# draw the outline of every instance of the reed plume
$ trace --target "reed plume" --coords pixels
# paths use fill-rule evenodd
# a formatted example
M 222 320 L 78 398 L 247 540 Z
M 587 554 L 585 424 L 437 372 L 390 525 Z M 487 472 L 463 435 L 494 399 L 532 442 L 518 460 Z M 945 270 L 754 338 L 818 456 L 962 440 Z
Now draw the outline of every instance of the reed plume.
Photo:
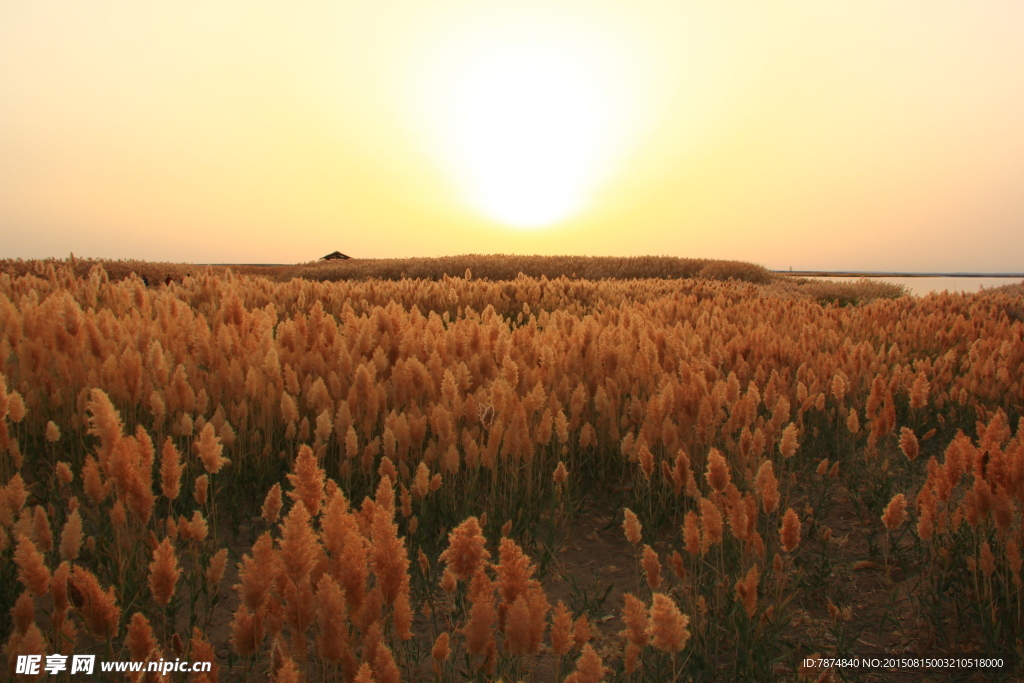
M 68 589 L 68 581 L 71 571 L 71 566 L 69 562 L 64 560 L 53 573 L 50 585 L 50 592 L 53 602 L 52 622 L 55 630 L 60 633 L 65 625 L 67 613 L 70 606 L 70 599 Z
M 212 590 L 219 584 L 223 577 L 226 567 L 228 552 L 228 548 L 221 548 L 210 560 L 205 573 L 205 577 L 208 585 Z
M 586 614 L 582 614 L 573 622 L 573 649 L 580 650 L 592 639 L 592 628 Z
M 269 524 L 272 525 L 277 523 L 282 506 L 282 493 L 280 484 L 275 483 L 269 490 L 265 497 L 261 510 L 263 519 Z
M 311 528 L 309 512 L 305 505 L 294 504 L 282 524 L 281 538 L 278 542 L 281 562 L 288 577 L 295 582 L 299 582 L 308 575 L 312 569 L 319 545 L 318 537 Z
M 307 445 L 303 444 L 300 448 L 293 466 L 293 473 L 286 476 L 294 489 L 288 494 L 293 500 L 302 502 L 308 510 L 310 516 L 314 517 L 319 513 L 324 497 L 324 486 L 325 472 L 318 465 L 312 449 Z
M 198 627 L 193 627 L 189 644 L 189 657 L 194 662 L 209 662 L 211 666 L 211 670 L 205 673 L 210 683 L 217 683 L 219 676 L 219 668 L 216 663 L 216 658 L 214 649 Z
M 761 500 L 765 514 L 771 514 L 777 509 L 779 502 L 778 482 L 774 474 L 773 466 L 771 460 L 765 460 L 759 468 L 756 477 L 756 487 L 758 495 Z
M 389 606 L 394 606 L 400 595 L 408 595 L 409 585 L 408 569 L 409 565 L 408 555 L 403 538 L 399 538 L 397 525 L 392 522 L 391 512 L 379 507 L 375 512 L 370 534 L 371 546 L 370 563 L 378 585 L 381 589 L 385 602 Z
M 212 423 L 207 423 L 202 429 L 197 443 L 198 455 L 205 469 L 208 474 L 215 474 L 221 470 L 223 466 L 230 463 L 230 460 L 222 457 L 223 447 L 220 441 L 220 437 L 216 435 Z
M 557 465 L 552 477 L 555 484 L 559 486 L 563 485 L 567 479 L 568 473 L 564 463 L 560 460 Z
M 198 505 L 202 506 L 206 504 L 207 499 L 209 484 L 208 476 L 204 474 L 196 478 L 194 484 L 194 499 Z
M 624 596 L 624 604 L 622 612 L 622 620 L 626 627 L 622 634 L 640 650 L 648 644 L 650 633 L 650 621 L 647 609 L 643 602 L 631 594 L 627 592 Z
M 743 605 L 748 618 L 752 618 L 756 612 L 757 604 L 758 585 L 760 578 L 760 568 L 756 563 L 748 571 L 744 578 L 738 581 L 735 585 L 736 597 L 737 601 Z
M 654 461 L 653 456 L 646 443 L 642 443 L 639 448 L 637 456 L 640 467 L 645 478 L 649 483 L 654 470 Z
M 4 648 L 7 655 L 9 680 L 14 680 L 16 675 L 16 662 L 20 656 L 38 656 L 42 658 L 47 652 L 46 640 L 36 624 L 32 622 L 24 633 L 13 632 Z
M 846 423 L 847 428 L 851 435 L 857 435 L 860 431 L 860 424 L 858 414 L 855 408 L 851 407 L 849 411 Z
M 257 653 L 261 648 L 264 634 L 263 629 L 263 614 L 260 610 L 254 615 L 249 611 L 245 604 L 239 606 L 234 615 L 231 626 L 232 630 L 231 643 L 233 651 L 241 657 L 248 657 Z
M 919 442 L 914 432 L 910 429 L 902 426 L 900 436 L 900 448 L 909 461 L 913 462 L 919 456 Z
M 175 500 L 179 494 L 182 471 L 180 455 L 173 443 L 171 437 L 167 437 L 161 450 L 161 490 L 164 496 L 170 500 Z
M 882 516 L 883 523 L 888 530 L 892 531 L 903 525 L 906 521 L 907 517 L 906 510 L 906 499 L 904 493 L 896 493 L 888 504 Z
M 35 602 L 31 596 L 30 591 L 26 590 L 20 594 L 11 611 L 11 614 L 15 632 L 20 634 L 24 634 L 35 620 Z
M 801 524 L 798 516 L 791 508 L 787 508 L 780 531 L 780 538 L 783 549 L 787 552 L 791 552 L 796 549 L 800 542 L 800 538 Z
M 525 595 L 519 595 L 507 610 L 505 617 L 505 646 L 507 651 L 513 655 L 523 655 L 530 654 L 530 639 L 531 623 L 528 603 Z
M 433 666 L 436 678 L 440 680 L 443 663 L 447 660 L 450 654 L 449 641 L 449 635 L 447 631 L 442 631 L 436 638 L 432 647 L 431 654 L 433 661 Z
M 273 683 L 301 683 L 302 679 L 299 672 L 299 667 L 291 657 L 284 659 L 281 665 L 272 676 Z M 373 681 L 372 677 L 370 680 Z
M 642 530 L 641 524 L 636 516 L 629 508 L 624 508 L 624 518 L 623 527 L 627 540 L 635 546 L 641 542 L 642 538 L 641 530 Z
M 107 640 L 116 634 L 120 618 L 120 609 L 117 605 L 115 591 L 112 585 L 107 591 L 103 591 L 96 576 L 88 570 L 79 566 L 74 566 L 68 585 L 69 594 L 72 603 L 92 634 L 100 640 Z
M 798 447 L 797 432 L 797 428 L 795 423 L 791 423 L 782 431 L 782 436 L 779 442 L 779 450 L 784 458 L 790 458 L 794 456 Z
M 573 625 L 571 615 L 569 611 L 560 599 L 555 605 L 551 628 L 551 643 L 552 651 L 557 657 L 561 657 L 568 653 L 572 644 L 572 629 Z
M 151 625 L 143 613 L 137 612 L 132 615 L 128 628 L 125 643 L 133 661 L 144 661 L 157 644 L 153 636 Z
M 45 564 L 44 559 L 35 544 L 27 535 L 21 534 L 18 538 L 13 558 L 16 566 L 18 579 L 28 589 L 38 596 L 43 596 L 48 592 L 51 575 Z
M 364 662 L 360 667 L 354 679 L 354 683 L 379 683 L 373 674 L 373 670 L 369 662 Z
M 494 586 L 486 574 L 485 570 L 481 565 L 473 576 L 470 588 L 470 597 L 471 605 L 468 618 L 462 632 L 465 637 L 467 652 L 474 656 L 487 656 L 489 651 L 494 647 L 493 625 L 496 615 L 493 599 Z
M 244 556 L 239 567 L 239 575 L 240 583 L 235 586 L 243 600 L 244 605 L 252 612 L 256 612 L 262 607 L 273 582 L 278 573 L 280 560 L 273 546 L 273 540 L 269 532 L 264 532 L 253 545 L 252 554 Z
M 661 585 L 661 565 L 657 554 L 650 546 L 645 544 L 643 548 L 642 564 L 648 585 L 652 591 L 658 590 Z
M 701 555 L 705 554 L 711 546 L 722 542 L 723 534 L 723 522 L 720 510 L 710 499 L 704 498 L 699 503 L 700 510 L 701 538 Z
M 79 512 L 76 508 L 68 516 L 61 534 L 60 545 L 60 554 L 63 559 L 73 561 L 77 559 L 82 545 L 83 535 L 82 519 Z
M 923 372 L 919 372 L 914 382 L 910 392 L 910 405 L 912 409 L 917 410 L 923 409 L 927 404 L 930 388 L 930 384 L 927 378 Z
M 170 539 L 165 538 L 153 553 L 153 560 L 149 566 L 149 575 L 148 584 L 154 599 L 158 604 L 166 606 L 174 595 L 175 585 L 181 573 L 177 566 L 177 559 Z
M 699 515 L 694 511 L 690 509 L 685 516 L 683 528 L 684 542 L 686 549 L 691 555 L 696 556 L 701 554 L 701 537 L 699 521 Z
M 592 647 L 588 644 L 583 649 L 580 658 L 576 661 L 576 670 L 567 677 L 565 683 L 599 683 L 604 680 L 604 677 L 608 670 L 604 665 L 600 657 Z
M 59 482 L 63 485 L 66 486 L 70 485 L 74 478 L 74 475 L 69 463 L 62 461 L 57 463 L 55 469 L 55 473 Z
M 677 652 L 685 647 L 690 637 L 690 633 L 687 627 L 689 623 L 689 618 L 680 612 L 674 601 L 668 596 L 662 593 L 655 593 L 650 610 L 650 622 L 651 644 L 656 648 L 669 654 Z
M 728 465 L 724 457 L 718 449 L 712 448 L 708 456 L 707 463 L 706 478 L 709 485 L 716 492 L 723 493 L 730 482 L 731 477 Z
M 440 559 L 445 562 L 457 578 L 465 580 L 475 575 L 478 569 L 484 565 L 490 557 L 490 553 L 485 548 L 486 540 L 482 532 L 479 521 L 476 517 L 468 517 L 448 535 L 448 548 L 440 555 Z
M 53 548 L 53 537 L 47 513 L 40 504 L 34 507 L 33 522 L 33 537 L 40 550 L 45 554 L 50 552 Z
M 99 462 L 91 456 L 86 456 L 81 473 L 84 489 L 94 507 L 98 507 L 105 499 L 109 493 L 109 482 L 103 482 Z

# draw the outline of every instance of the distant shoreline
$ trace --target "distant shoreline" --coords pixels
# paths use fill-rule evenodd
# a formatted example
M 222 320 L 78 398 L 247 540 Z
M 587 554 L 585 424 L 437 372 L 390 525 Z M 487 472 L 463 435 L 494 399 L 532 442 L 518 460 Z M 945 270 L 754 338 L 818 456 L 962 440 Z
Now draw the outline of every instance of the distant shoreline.
M 774 270 L 770 271 L 777 274 L 807 277 L 862 277 L 871 278 L 878 277 L 891 278 L 896 277 L 905 278 L 928 277 L 1008 278 L 1017 278 L 1024 279 L 1024 273 L 975 273 L 965 272 L 943 273 L 938 272 L 924 273 L 891 272 L 825 271 L 805 271 Z

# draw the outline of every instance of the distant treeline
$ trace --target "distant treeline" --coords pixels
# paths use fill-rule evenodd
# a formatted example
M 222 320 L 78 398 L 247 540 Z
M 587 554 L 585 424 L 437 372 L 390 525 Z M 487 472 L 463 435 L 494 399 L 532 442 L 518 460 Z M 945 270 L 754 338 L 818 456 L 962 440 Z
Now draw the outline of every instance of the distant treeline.
M 823 304 L 853 305 L 881 298 L 896 298 L 908 294 L 904 286 L 868 279 L 848 283 L 795 277 L 774 273 L 759 265 L 740 261 L 655 256 L 625 257 L 472 255 L 445 257 L 397 259 L 353 259 L 342 261 L 319 261 L 290 265 L 213 265 L 122 260 L 83 259 L 72 257 L 66 260 L 0 260 L 0 273 L 16 276 L 32 273 L 45 278 L 57 278 L 58 274 L 72 272 L 79 277 L 87 276 L 93 268 L 100 267 L 109 279 L 116 281 L 135 276 L 152 286 L 160 286 L 169 279 L 180 284 L 186 277 L 210 271 L 220 274 L 228 272 L 282 282 L 298 278 L 313 281 L 340 281 L 417 279 L 435 281 L 450 278 L 470 278 L 494 281 L 510 281 L 520 277 L 556 279 L 562 277 L 576 280 L 695 279 L 744 282 L 773 288 L 784 294 L 815 299 Z
M 764 267 L 745 262 L 660 256 L 618 257 L 495 255 L 471 255 L 445 257 L 398 259 L 353 259 L 345 261 L 316 262 L 296 267 L 295 275 L 311 280 L 330 281 L 375 278 L 393 280 L 406 278 L 436 280 L 445 277 L 465 277 L 467 271 L 474 277 L 495 281 L 516 279 L 520 274 L 530 277 L 554 279 L 562 276 L 572 279 L 643 279 L 648 278 L 671 279 L 697 278 L 719 280 L 731 279 L 758 284 L 766 284 L 778 278 Z

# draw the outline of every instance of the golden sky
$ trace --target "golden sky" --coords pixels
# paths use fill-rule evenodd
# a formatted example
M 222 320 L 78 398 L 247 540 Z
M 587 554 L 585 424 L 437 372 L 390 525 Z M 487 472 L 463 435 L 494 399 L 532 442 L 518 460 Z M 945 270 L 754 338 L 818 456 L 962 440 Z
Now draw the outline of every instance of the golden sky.
M 1024 265 L 1024 3 L 923 1 L 705 2 L 570 0 L 356 0 L 345 2 L 3 2 L 0 18 L 0 258 L 68 255 L 196 262 L 285 263 L 311 260 L 336 249 L 357 257 L 398 257 L 482 253 L 661 255 L 742 259 L 775 268 L 1019 272 Z

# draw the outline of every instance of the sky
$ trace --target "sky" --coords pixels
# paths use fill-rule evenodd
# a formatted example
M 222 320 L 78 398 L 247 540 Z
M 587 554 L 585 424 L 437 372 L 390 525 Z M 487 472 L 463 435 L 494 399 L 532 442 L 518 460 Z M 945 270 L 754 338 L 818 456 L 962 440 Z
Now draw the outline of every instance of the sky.
M 310 261 L 334 250 L 365 258 L 482 254 L 662 255 L 745 260 L 775 269 L 931 272 L 1023 272 L 1024 263 L 1024 3 L 919 1 L 674 2 L 670 0 L 352 0 L 344 2 L 62 2 L 1 0 L 0 13 L 0 258 L 86 257 L 203 263 L 293 263 Z

